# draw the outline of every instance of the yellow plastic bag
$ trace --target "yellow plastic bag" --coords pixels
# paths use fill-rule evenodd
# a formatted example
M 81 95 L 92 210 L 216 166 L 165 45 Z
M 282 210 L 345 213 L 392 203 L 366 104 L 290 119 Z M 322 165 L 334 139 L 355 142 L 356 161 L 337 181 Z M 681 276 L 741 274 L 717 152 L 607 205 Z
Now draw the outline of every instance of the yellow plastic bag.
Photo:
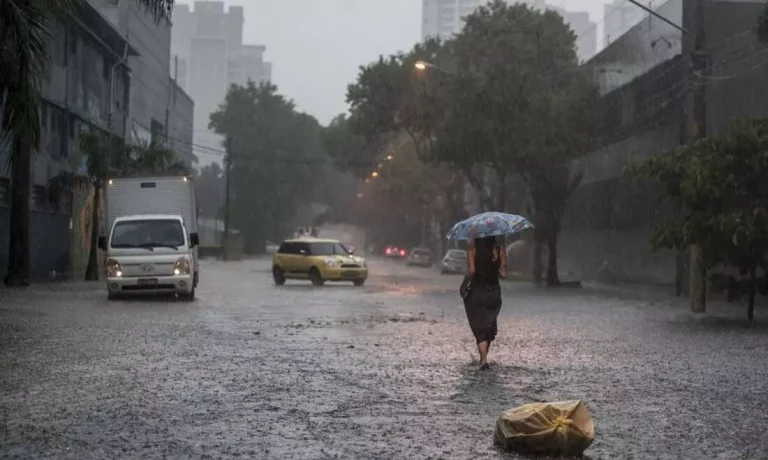
M 506 449 L 520 453 L 556 456 L 580 456 L 594 441 L 595 434 L 594 423 L 588 410 L 582 401 L 565 401 L 563 402 L 539 403 L 528 404 L 503 412 L 496 422 L 495 441 Z

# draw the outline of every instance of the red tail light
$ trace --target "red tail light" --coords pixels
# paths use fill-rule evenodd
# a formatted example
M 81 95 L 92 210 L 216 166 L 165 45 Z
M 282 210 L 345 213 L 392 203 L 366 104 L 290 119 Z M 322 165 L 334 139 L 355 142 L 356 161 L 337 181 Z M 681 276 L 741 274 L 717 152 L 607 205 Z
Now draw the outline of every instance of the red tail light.
M 386 253 L 388 256 L 391 252 L 391 249 L 390 248 L 386 248 L 385 254 Z
M 401 256 L 405 256 L 406 252 L 405 250 L 401 250 L 400 253 Z

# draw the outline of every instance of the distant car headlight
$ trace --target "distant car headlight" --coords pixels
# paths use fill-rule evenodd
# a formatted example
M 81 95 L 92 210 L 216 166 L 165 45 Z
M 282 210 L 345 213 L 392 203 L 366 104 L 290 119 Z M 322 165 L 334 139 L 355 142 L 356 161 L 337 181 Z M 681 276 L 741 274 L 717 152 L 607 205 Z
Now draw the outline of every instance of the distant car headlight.
M 107 260 L 106 267 L 108 277 L 122 277 L 123 273 L 120 265 L 118 261 L 111 258 Z
M 188 275 L 190 272 L 190 260 L 188 256 L 182 256 L 177 259 L 174 265 L 174 276 L 184 275 Z

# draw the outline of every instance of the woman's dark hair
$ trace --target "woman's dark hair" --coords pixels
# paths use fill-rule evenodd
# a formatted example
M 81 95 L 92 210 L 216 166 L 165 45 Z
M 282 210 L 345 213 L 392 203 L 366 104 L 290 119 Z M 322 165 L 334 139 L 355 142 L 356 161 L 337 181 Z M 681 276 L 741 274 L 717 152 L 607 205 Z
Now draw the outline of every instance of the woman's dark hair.
M 494 251 L 497 245 L 496 238 L 492 236 L 488 237 L 478 238 L 474 240 L 475 251 L 475 269 L 478 274 L 483 277 L 487 275 L 490 275 L 493 270 L 494 258 Z

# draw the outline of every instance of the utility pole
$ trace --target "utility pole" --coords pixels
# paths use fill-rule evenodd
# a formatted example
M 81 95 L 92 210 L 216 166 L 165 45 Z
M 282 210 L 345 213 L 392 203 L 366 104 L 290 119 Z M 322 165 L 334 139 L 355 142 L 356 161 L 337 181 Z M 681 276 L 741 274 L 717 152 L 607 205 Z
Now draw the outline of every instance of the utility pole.
M 701 0 L 685 0 L 683 7 L 683 16 L 691 22 L 694 32 L 691 56 L 692 66 L 692 74 L 690 79 L 694 86 L 693 95 L 692 110 L 688 111 L 688 141 L 690 142 L 707 137 L 707 110 L 706 89 L 703 83 L 703 78 L 708 68 L 708 56 L 705 50 L 706 21 L 705 8 L 707 1 Z M 689 295 L 690 307 L 693 312 L 702 313 L 706 311 L 706 281 L 707 271 L 705 261 L 705 254 L 700 246 L 695 245 L 690 247 L 690 282 Z
M 703 83 L 708 67 L 709 57 L 705 49 L 706 35 L 706 4 L 712 0 L 683 0 L 683 26 L 678 25 L 635 0 L 628 1 L 684 33 L 688 39 L 683 41 L 683 52 L 689 52 L 691 59 L 691 72 L 688 78 L 693 85 L 692 101 L 686 100 L 685 107 L 685 130 L 686 134 L 684 142 L 690 142 L 707 137 L 707 110 L 706 89 Z M 693 244 L 690 248 L 689 287 L 689 295 L 690 307 L 693 312 L 702 313 L 706 311 L 706 280 L 707 272 L 704 255 L 702 248 Z
M 225 165 L 225 199 L 224 222 L 224 234 L 222 239 L 223 257 L 224 261 L 228 260 L 228 244 L 229 236 L 230 214 L 230 184 L 231 166 L 232 144 L 232 137 L 228 136 L 226 140 L 226 155 L 224 159 Z

